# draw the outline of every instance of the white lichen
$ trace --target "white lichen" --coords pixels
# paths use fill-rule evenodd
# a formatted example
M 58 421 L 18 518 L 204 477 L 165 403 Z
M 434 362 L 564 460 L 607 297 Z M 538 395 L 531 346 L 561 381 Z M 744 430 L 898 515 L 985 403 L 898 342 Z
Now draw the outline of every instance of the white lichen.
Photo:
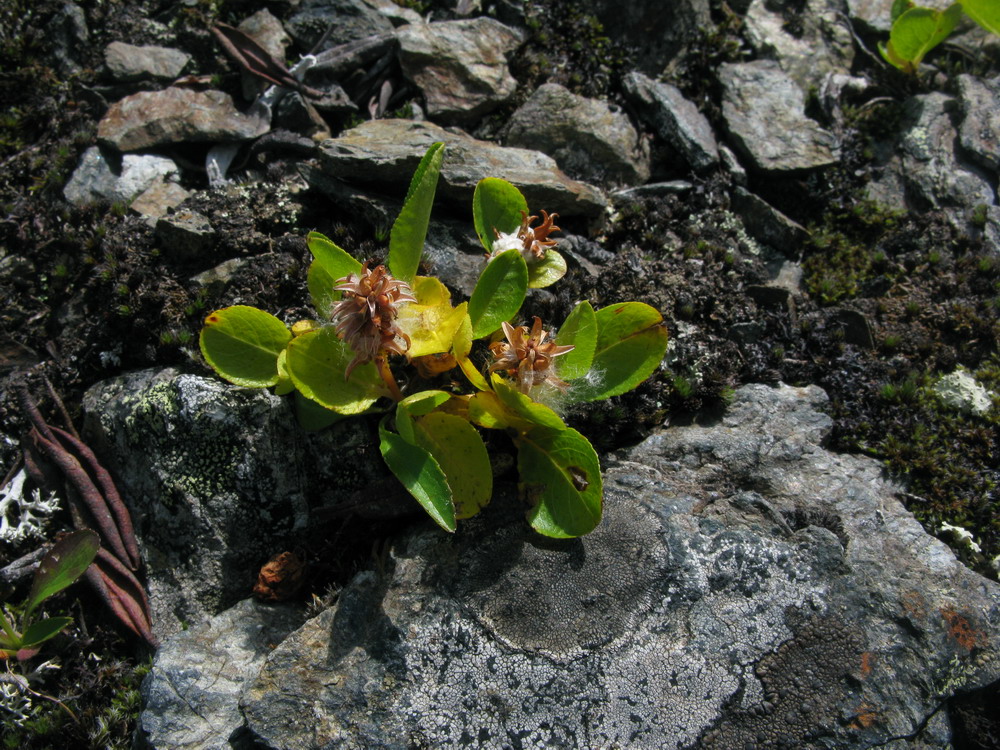
M 47 524 L 50 517 L 59 507 L 59 501 L 53 494 L 34 489 L 26 493 L 25 488 L 27 475 L 23 467 L 0 491 L 0 539 L 12 543 L 16 543 L 28 538 L 39 538 L 44 537 Z

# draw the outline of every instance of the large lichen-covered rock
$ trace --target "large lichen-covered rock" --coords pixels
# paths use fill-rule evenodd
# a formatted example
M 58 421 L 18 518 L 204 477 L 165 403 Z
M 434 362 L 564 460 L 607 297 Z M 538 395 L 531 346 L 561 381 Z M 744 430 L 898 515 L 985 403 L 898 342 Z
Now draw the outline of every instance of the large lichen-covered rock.
M 278 647 L 243 692 L 242 709 L 257 747 L 446 747 L 871 748 L 948 747 L 950 729 L 942 706 L 953 693 L 984 687 L 1000 678 L 1000 587 L 963 567 L 944 544 L 927 535 L 895 497 L 898 491 L 872 459 L 832 454 L 820 447 L 833 422 L 819 410 L 827 398 L 819 388 L 747 386 L 739 390 L 726 416 L 716 424 L 668 429 L 618 456 L 605 475 L 605 521 L 592 535 L 574 540 L 541 539 L 529 531 L 512 499 L 501 497 L 452 537 L 429 527 L 398 540 L 382 577 L 363 573 L 343 592 L 337 605 L 310 621 Z
M 279 398 L 264 390 L 237 388 L 223 382 L 167 369 L 134 372 L 95 385 L 84 395 L 85 425 L 88 440 L 111 471 L 131 511 L 145 564 L 155 632 L 162 637 L 179 630 L 183 624 L 197 624 L 249 595 L 262 563 L 300 539 L 314 506 L 336 506 L 385 471 L 376 447 L 359 421 L 346 420 L 321 433 L 306 433 L 297 423 L 290 398 Z

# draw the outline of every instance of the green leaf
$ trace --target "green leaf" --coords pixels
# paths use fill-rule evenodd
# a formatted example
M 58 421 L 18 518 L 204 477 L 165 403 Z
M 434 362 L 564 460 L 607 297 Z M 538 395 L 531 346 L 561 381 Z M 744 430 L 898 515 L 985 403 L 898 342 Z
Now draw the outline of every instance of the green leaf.
M 561 430 L 566 428 L 565 423 L 551 408 L 535 401 L 528 396 L 519 392 L 498 375 L 494 374 L 492 385 L 499 400 L 506 412 L 506 416 L 509 423 L 521 432 L 526 432 L 540 427 L 552 430 Z
M 470 421 L 488 429 L 505 429 L 513 428 L 512 417 L 493 390 L 484 390 L 471 396 L 469 400 L 468 413 Z
M 493 332 L 499 328 L 501 323 L 510 319 L 518 312 L 525 298 L 528 282 L 528 271 L 524 260 L 519 251 L 512 249 L 502 253 L 489 262 L 480 277 L 470 299 L 468 312 L 472 322 L 473 338 L 480 338 Z
M 595 372 L 595 383 L 582 386 L 574 395 L 576 399 L 584 401 L 600 400 L 627 392 L 648 378 L 656 369 L 662 360 L 667 344 L 667 333 L 660 313 L 650 306 L 637 302 L 627 302 L 606 307 L 596 312 L 597 340 L 592 368 Z
M 396 426 L 401 436 L 409 442 L 415 444 L 417 443 L 413 425 L 413 418 L 427 414 L 451 399 L 451 394 L 438 390 L 427 390 L 410 395 L 397 404 L 396 415 Z
M 222 377 L 239 386 L 264 388 L 277 384 L 279 379 L 277 359 L 292 337 L 287 327 L 276 317 L 256 308 L 238 305 L 215 311 L 206 318 L 200 337 L 200 348 L 207 362 Z
M 491 253 L 497 231 L 510 234 L 517 231 L 528 212 L 527 202 L 521 192 L 514 185 L 500 178 L 485 178 L 478 183 L 475 189 L 473 200 L 473 216 L 475 229 L 487 253 Z
M 547 249 L 543 259 L 527 264 L 528 272 L 528 288 L 542 288 L 552 285 L 564 276 L 567 270 L 567 265 L 564 257 L 552 249 Z
M 286 395 L 296 389 L 288 374 L 286 365 L 287 359 L 287 348 L 279 354 L 277 361 L 277 366 L 279 377 L 274 393 L 279 396 Z
M 89 529 L 70 533 L 57 542 L 42 559 L 36 572 L 26 606 L 24 618 L 25 623 L 30 620 L 30 615 L 41 602 L 69 586 L 81 576 L 91 564 L 99 549 L 100 543 L 98 535 Z
M 915 6 L 912 0 L 894 0 L 890 12 L 890 20 L 894 23 L 898 18 L 898 17 L 911 8 Z
M 307 245 L 314 257 L 316 262 L 320 264 L 332 280 L 337 280 L 352 274 L 360 274 L 362 264 L 324 235 L 317 232 L 310 232 L 307 236 Z
M 297 420 L 302 429 L 309 432 L 319 431 L 345 418 L 345 415 L 339 414 L 306 397 L 301 392 L 296 392 L 294 397 L 295 411 Z
M 387 430 L 381 423 L 379 429 L 381 453 L 388 467 L 437 524 L 447 531 L 454 532 L 456 527 L 455 511 L 448 482 L 443 471 L 431 454 L 425 449 L 408 442 L 400 436 Z
M 452 349 L 454 338 L 466 315 L 467 303 L 462 303 L 457 307 L 451 307 L 450 293 L 443 283 L 435 277 L 417 277 L 413 280 L 412 291 L 417 300 L 401 306 L 397 322 L 398 328 L 410 338 L 410 347 L 407 351 L 407 356 L 411 359 L 432 354 L 448 352 Z
M 885 46 L 883 54 L 888 61 L 906 72 L 913 73 L 928 52 L 946 39 L 954 28 L 961 16 L 961 7 L 957 2 L 942 11 L 921 7 L 914 7 L 904 12 L 896 19 L 891 28 L 889 41 Z
M 558 376 L 565 380 L 571 380 L 585 376 L 591 369 L 597 341 L 597 325 L 595 312 L 589 301 L 584 300 L 576 305 L 559 329 L 556 339 L 557 345 L 571 345 L 576 348 L 555 358 L 555 365 Z
M 44 619 L 28 626 L 22 637 L 19 649 L 29 648 L 52 638 L 73 622 L 72 617 L 55 617 Z
M 452 495 L 455 517 L 460 520 L 473 516 L 489 503 L 492 495 L 492 471 L 488 455 L 479 432 L 466 420 L 458 416 L 438 411 L 434 411 L 425 415 L 416 417 L 413 421 L 416 444 L 431 454 L 445 474 Z
M 573 428 L 558 431 L 542 430 L 533 431 L 515 438 L 518 451 L 518 465 L 522 495 L 534 506 L 528 513 L 528 520 L 536 531 L 550 537 L 565 538 L 581 536 L 593 530 L 601 520 L 603 494 L 600 467 L 597 455 L 589 441 Z
M 380 397 L 388 394 L 373 362 L 356 366 L 349 380 L 345 380 L 344 374 L 354 357 L 353 351 L 339 338 L 333 328 L 323 328 L 296 337 L 289 345 L 286 365 L 290 376 L 297 389 L 304 395 L 323 406 L 340 414 L 358 414 L 366 410 Z
M 410 283 L 416 273 L 423 249 L 443 157 L 444 144 L 440 142 L 431 145 L 423 157 L 412 178 L 402 210 L 393 225 L 390 236 L 388 264 L 390 271 L 397 278 Z
M 337 281 L 318 260 L 314 260 L 310 265 L 307 275 L 307 284 L 313 307 L 321 318 L 330 319 L 334 304 L 340 299 L 342 293 L 334 290 L 334 286 Z
M 1000 4 L 995 0 L 960 0 L 960 4 L 967 15 L 982 27 L 996 35 L 1000 36 Z

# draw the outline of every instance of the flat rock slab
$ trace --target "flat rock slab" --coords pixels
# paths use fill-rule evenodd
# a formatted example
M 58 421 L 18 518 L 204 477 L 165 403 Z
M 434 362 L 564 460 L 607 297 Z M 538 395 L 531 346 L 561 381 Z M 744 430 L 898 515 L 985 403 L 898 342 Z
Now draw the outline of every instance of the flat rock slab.
M 713 425 L 671 428 L 620 454 L 605 475 L 606 519 L 594 533 L 580 540 L 548 540 L 531 534 L 516 502 L 501 497 L 452 536 L 430 529 L 414 532 L 394 544 L 384 574 L 362 573 L 343 591 L 338 604 L 307 623 L 271 653 L 256 679 L 247 683 L 240 703 L 252 738 L 263 748 L 558 747 L 759 748 L 946 748 L 950 740 L 943 703 L 952 694 L 985 686 L 1000 678 L 1000 587 L 968 570 L 904 510 L 875 460 L 828 453 L 820 445 L 833 423 L 820 409 L 827 399 L 819 388 L 748 386 L 740 389 L 724 418 Z
M 261 118 L 245 115 L 237 111 L 229 94 L 214 90 L 202 91 L 175 87 L 171 87 L 160 91 L 142 92 L 126 97 L 112 105 L 98 125 L 98 140 L 123 152 L 135 151 L 182 142 L 232 142 L 250 139 L 267 133 L 271 123 Z
M 190 59 L 190 55 L 179 50 L 152 45 L 138 46 L 116 41 L 109 44 L 105 49 L 105 66 L 114 80 L 124 82 L 147 79 L 156 80 L 173 80 L 179 75 Z
M 92 146 L 83 153 L 78 166 L 64 188 L 64 197 L 75 206 L 86 206 L 100 201 L 128 203 L 148 189 L 167 178 L 176 180 L 180 170 L 173 160 L 160 156 L 127 154 L 121 160 L 120 168 L 116 173 L 98 147 Z
M 516 89 L 516 82 L 509 72 L 506 57 L 520 43 L 520 33 L 491 18 L 482 17 L 474 19 L 415 24 L 402 27 L 398 32 L 400 64 L 404 73 L 424 94 L 428 117 L 454 122 L 475 121 L 509 99 Z
M 976 162 L 996 173 L 1000 173 L 1000 80 L 987 81 L 967 74 L 958 77 L 959 100 L 962 117 L 959 133 L 961 145 Z
M 735 146 L 758 170 L 772 173 L 793 172 L 818 168 L 836 163 L 834 136 L 805 115 L 805 101 L 803 92 L 791 77 L 782 71 L 775 61 L 759 60 L 754 62 L 721 65 L 719 75 L 723 88 L 723 115 Z
M 532 212 L 541 209 L 567 216 L 600 216 L 607 205 L 607 199 L 598 189 L 571 179 L 560 170 L 553 159 L 537 151 L 502 147 L 424 122 L 391 119 L 370 121 L 343 133 L 340 137 L 324 141 L 321 147 L 321 159 L 324 170 L 333 176 L 347 181 L 375 186 L 404 196 L 411 177 L 426 149 L 435 142 L 444 142 L 446 146 L 437 193 L 471 215 L 471 201 L 476 184 L 485 177 L 498 177 L 510 181 L 524 193 Z
M 579 96 L 557 83 L 548 83 L 539 87 L 526 102 L 517 109 L 506 126 L 504 140 L 507 145 L 535 149 L 552 156 L 563 170 L 578 179 L 600 183 L 607 182 L 630 185 L 646 182 L 650 174 L 650 157 L 647 143 L 642 140 L 626 114 L 602 101 Z

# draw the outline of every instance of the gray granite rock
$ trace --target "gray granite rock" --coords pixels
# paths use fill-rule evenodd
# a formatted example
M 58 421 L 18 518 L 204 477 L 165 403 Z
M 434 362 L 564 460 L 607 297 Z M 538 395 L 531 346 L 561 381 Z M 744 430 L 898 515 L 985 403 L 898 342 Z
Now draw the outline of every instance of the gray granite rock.
M 1000 677 L 1000 586 L 968 570 L 904 510 L 876 460 L 829 453 L 820 446 L 832 426 L 820 388 L 743 386 L 723 418 L 712 425 L 669 428 L 610 460 L 605 479 L 605 520 L 584 539 L 556 541 L 533 536 L 519 517 L 524 509 L 503 496 L 452 536 L 426 526 L 396 541 L 383 576 L 363 572 L 342 592 L 338 604 L 304 625 L 269 655 L 256 678 L 246 683 L 240 704 L 256 748 L 384 747 L 653 747 L 657 748 L 948 748 L 951 731 L 942 705 L 955 693 L 984 687 Z
M 319 52 L 335 46 L 377 34 L 392 32 L 393 24 L 387 17 L 363 0 L 305 0 L 287 20 L 285 25 L 288 31 L 301 48 L 310 51 L 325 37 L 323 44 L 314 51 Z
M 606 198 L 598 189 L 572 180 L 559 170 L 554 160 L 540 152 L 514 148 L 505 148 L 427 123 L 393 119 L 366 122 L 321 145 L 321 164 L 326 174 L 347 181 L 376 186 L 402 198 L 414 170 L 428 147 L 435 142 L 444 142 L 446 147 L 437 194 L 468 213 L 476 184 L 485 177 L 501 177 L 513 183 L 525 194 L 530 208 L 534 211 L 542 208 L 566 216 L 601 216 L 607 204 Z
M 300 625 L 304 618 L 300 608 L 289 605 L 263 604 L 249 598 L 202 624 L 176 634 L 165 641 L 157 652 L 152 668 L 142 684 L 144 703 L 134 747 L 180 750 L 231 750 L 249 747 L 248 742 L 240 740 L 243 719 L 238 706 L 239 695 L 246 681 L 254 677 L 272 648 Z
M 876 163 L 881 173 L 867 187 L 867 196 L 896 209 L 923 211 L 938 209 L 943 211 L 953 225 L 961 231 L 970 231 L 970 219 L 978 206 L 992 207 L 997 203 L 991 177 L 981 168 L 965 161 L 965 156 L 957 150 L 958 132 L 955 123 L 957 109 L 955 100 L 940 92 L 912 97 L 906 101 L 896 141 L 878 144 L 876 148 Z
M 850 26 L 846 20 L 846 0 L 806 0 L 793 6 L 775 3 L 770 0 L 753 0 L 745 17 L 745 32 L 748 40 L 760 57 L 776 60 L 783 71 L 793 79 L 804 92 L 817 87 L 829 73 L 846 74 L 850 72 L 854 56 L 854 42 Z M 888 16 L 888 10 L 883 2 L 883 10 Z
M 377 449 L 360 420 L 346 420 L 321 433 L 306 433 L 297 425 L 291 399 L 277 397 L 265 390 L 235 388 L 217 379 L 187 375 L 171 369 L 138 371 L 96 384 L 84 396 L 85 426 L 88 441 L 114 475 L 134 521 L 145 564 L 155 632 L 162 638 L 179 630 L 182 623 L 198 624 L 247 596 L 260 568 L 276 550 L 295 543 L 310 520 L 310 502 L 331 506 L 348 501 L 351 493 L 386 473 Z
M 579 96 L 556 83 L 547 83 L 538 88 L 512 115 L 504 132 L 504 141 L 506 145 L 538 150 L 554 158 L 561 169 L 574 178 L 597 183 L 636 184 L 646 182 L 650 173 L 648 144 L 640 137 L 626 114 L 604 102 Z
M 105 48 L 104 59 L 109 75 L 117 82 L 128 82 L 141 80 L 170 81 L 176 79 L 190 60 L 190 55 L 176 49 L 150 45 L 139 46 L 116 41 L 111 43 Z
M 176 178 L 179 170 L 174 161 L 164 157 L 149 155 L 126 155 L 122 158 L 120 171 L 115 173 L 98 147 L 92 146 L 84 152 L 77 167 L 64 188 L 64 196 L 71 203 L 78 206 L 89 205 L 99 201 L 128 203 L 153 185 L 161 182 L 166 178 Z
M 836 145 L 834 136 L 805 115 L 804 94 L 792 78 L 782 71 L 775 61 L 760 60 L 747 63 L 725 64 L 720 67 L 719 77 L 723 87 L 723 115 L 732 138 L 732 144 L 760 171 L 774 173 L 791 172 L 827 166 L 836 162 Z
M 185 142 L 233 142 L 253 138 L 267 132 L 270 127 L 269 119 L 242 114 L 237 111 L 229 95 L 216 90 L 200 91 L 183 88 L 171 87 L 160 91 L 140 92 L 122 99 L 111 106 L 98 125 L 98 141 L 124 152 L 136 151 L 163 145 Z
M 470 122 L 478 119 L 509 99 L 516 89 L 516 82 L 509 72 L 506 56 L 516 48 L 520 41 L 520 33 L 491 18 L 481 17 L 475 19 L 406 25 L 397 32 L 399 43 L 399 59 L 404 75 L 420 89 L 426 101 L 426 113 L 432 119 L 447 122 Z
M 958 76 L 958 99 L 962 119 L 959 129 L 959 143 L 973 161 L 995 173 L 1000 172 L 1000 79 L 985 80 L 966 74 Z
M 684 97 L 680 90 L 670 84 L 653 80 L 638 72 L 632 72 L 625 77 L 624 86 L 626 94 L 640 116 L 654 131 L 663 140 L 683 156 L 691 168 L 698 171 L 714 168 L 719 164 L 719 154 L 716 140 L 710 124 L 705 116 L 699 112 L 695 104 Z

